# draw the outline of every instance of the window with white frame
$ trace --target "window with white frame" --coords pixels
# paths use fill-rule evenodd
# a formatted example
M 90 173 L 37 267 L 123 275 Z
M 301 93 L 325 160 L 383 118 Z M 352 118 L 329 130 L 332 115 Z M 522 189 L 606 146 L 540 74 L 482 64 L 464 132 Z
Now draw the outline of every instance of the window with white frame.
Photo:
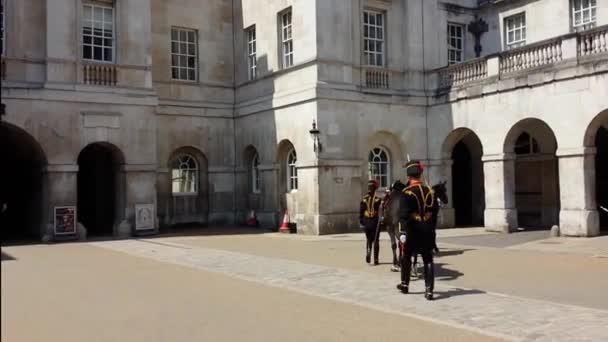
M 4 0 L 1 0 L 0 3 L 0 53 L 3 57 L 5 53 L 5 15 Z
M 363 43 L 364 63 L 369 66 L 384 66 L 385 40 L 384 28 L 385 26 L 384 13 L 379 11 L 365 10 L 363 13 Z
M 289 152 L 287 158 L 287 177 L 288 191 L 297 190 L 298 188 L 298 178 L 296 164 L 297 160 L 296 151 L 292 148 Z
M 172 194 L 177 196 L 182 195 L 187 195 L 196 194 L 198 191 L 198 166 L 194 157 L 186 154 L 182 154 L 175 158 L 171 166 L 172 184 Z
M 452 23 L 448 23 L 447 29 L 448 49 L 448 64 L 460 63 L 463 61 L 464 39 L 464 25 Z
M 83 55 L 83 59 L 87 60 L 105 62 L 114 62 L 115 49 L 114 48 L 115 35 L 114 24 L 114 9 L 111 4 L 89 3 L 83 3 L 82 25 L 83 29 L 82 33 Z
M 251 165 L 251 175 L 252 192 L 255 193 L 259 193 L 260 191 L 260 183 L 259 162 L 259 155 L 256 153 L 252 160 Z
M 574 29 L 587 29 L 595 26 L 596 18 L 596 0 L 572 0 L 572 24 Z
M 389 186 L 390 178 L 390 160 L 388 151 L 382 147 L 376 147 L 369 152 L 368 162 L 369 176 L 369 180 L 378 180 L 380 188 L 385 188 Z
M 528 154 L 535 154 L 540 152 L 538 143 L 536 139 L 526 132 L 522 132 L 517 139 L 515 144 L 514 149 L 515 154 L 519 155 Z
M 195 81 L 197 80 L 197 38 L 196 31 L 191 29 L 179 28 L 173 27 L 171 30 L 171 69 L 172 79 L 176 80 Z
M 247 44 L 247 51 L 248 73 L 248 79 L 253 80 L 257 77 L 257 67 L 256 44 L 256 30 L 255 25 L 246 30 Z
M 509 49 L 514 48 L 525 45 L 526 39 L 526 32 L 525 13 L 522 13 L 510 16 L 504 19 L 505 43 L 506 48 Z
M 282 62 L 282 67 L 285 68 L 293 66 L 293 51 L 292 28 L 292 13 L 290 8 L 280 14 L 281 28 L 281 40 Z

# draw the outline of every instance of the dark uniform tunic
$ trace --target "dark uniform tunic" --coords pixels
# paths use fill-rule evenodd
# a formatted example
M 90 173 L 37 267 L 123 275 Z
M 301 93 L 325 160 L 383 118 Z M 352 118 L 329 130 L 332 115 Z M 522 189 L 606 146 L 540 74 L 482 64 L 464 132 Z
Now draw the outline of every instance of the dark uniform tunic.
M 366 236 L 366 261 L 370 263 L 370 254 L 375 241 L 378 224 L 378 215 L 381 203 L 381 198 L 375 195 L 375 193 L 367 193 L 363 198 L 360 204 L 360 213 L 359 217 L 360 223 L 364 227 Z M 375 260 L 378 260 L 379 247 L 376 247 L 375 253 Z
M 432 252 L 434 245 L 434 232 L 433 217 L 437 214 L 438 206 L 434 198 L 434 194 L 432 188 L 417 180 L 412 180 L 409 184 L 403 191 L 404 196 L 400 197 L 399 227 L 401 231 L 405 231 L 407 239 L 405 247 L 404 256 L 401 261 L 402 266 L 401 271 L 401 277 L 402 283 L 409 284 L 411 267 L 411 260 L 413 255 L 417 254 L 421 254 L 424 263 L 425 283 L 428 291 L 433 292 L 434 282 L 433 257 Z

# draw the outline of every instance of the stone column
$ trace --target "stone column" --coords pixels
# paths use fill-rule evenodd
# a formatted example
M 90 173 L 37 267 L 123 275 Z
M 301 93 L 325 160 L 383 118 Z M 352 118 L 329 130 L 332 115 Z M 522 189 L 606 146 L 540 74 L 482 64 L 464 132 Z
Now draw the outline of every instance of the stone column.
M 485 198 L 486 206 L 484 214 L 484 218 L 486 230 L 506 233 L 514 231 L 517 227 L 517 211 L 515 205 L 515 157 L 513 153 L 485 155 L 481 158 L 484 165 L 485 191 Z
M 561 208 L 559 217 L 560 225 L 560 234 L 566 236 L 594 236 L 599 235 L 599 215 L 597 211 L 595 179 L 595 148 L 577 148 L 575 149 L 559 149 L 556 154 L 559 162 L 559 173 L 560 195 Z
M 448 197 L 448 203 L 439 211 L 438 220 L 438 228 L 455 227 L 455 211 L 453 206 L 452 185 L 452 170 L 453 160 L 447 156 L 446 158 L 435 160 L 428 160 L 426 163 L 425 178 L 431 186 L 442 181 L 447 181 L 446 185 Z

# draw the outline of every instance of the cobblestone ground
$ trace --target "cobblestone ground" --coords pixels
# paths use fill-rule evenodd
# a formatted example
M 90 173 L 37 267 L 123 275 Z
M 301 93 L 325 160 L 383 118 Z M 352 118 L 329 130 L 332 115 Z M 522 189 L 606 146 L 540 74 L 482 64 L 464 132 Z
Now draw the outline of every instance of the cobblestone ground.
M 374 275 L 364 272 L 297 261 L 184 244 L 165 239 L 144 239 L 136 240 L 97 242 L 92 244 L 100 247 L 158 261 L 196 268 L 258 283 L 361 306 L 476 332 L 508 340 L 541 341 L 608 341 L 606 325 L 608 321 L 608 311 L 486 292 L 482 290 L 442 285 L 437 286 L 437 301 L 429 302 L 422 297 L 423 283 L 418 281 L 412 283 L 411 295 L 402 295 L 395 290 L 395 277 L 387 275 Z

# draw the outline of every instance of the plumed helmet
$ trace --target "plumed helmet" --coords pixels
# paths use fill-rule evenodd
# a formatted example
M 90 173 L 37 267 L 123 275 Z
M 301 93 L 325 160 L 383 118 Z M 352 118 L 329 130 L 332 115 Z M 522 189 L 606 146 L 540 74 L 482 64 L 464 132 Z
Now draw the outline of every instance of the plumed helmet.
M 405 166 L 406 170 L 406 173 L 408 177 L 420 177 L 424 169 L 424 167 L 421 161 L 415 160 L 413 160 L 408 162 Z

